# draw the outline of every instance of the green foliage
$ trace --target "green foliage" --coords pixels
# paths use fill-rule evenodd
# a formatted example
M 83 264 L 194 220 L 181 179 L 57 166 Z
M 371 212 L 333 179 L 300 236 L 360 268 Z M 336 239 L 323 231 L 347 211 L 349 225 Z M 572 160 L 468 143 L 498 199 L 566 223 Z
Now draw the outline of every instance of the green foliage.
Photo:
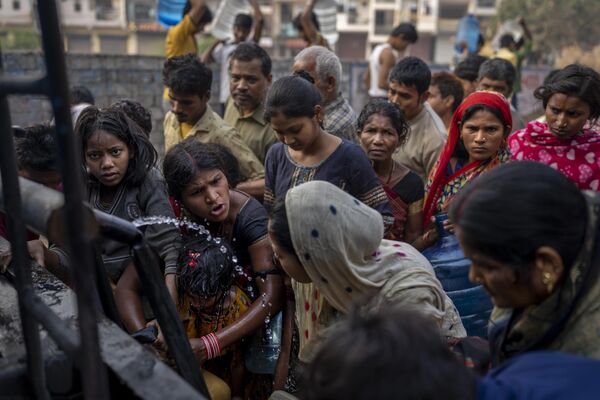
M 523 15 L 526 20 L 534 39 L 534 49 L 539 55 L 556 56 L 565 46 L 578 45 L 586 50 L 600 44 L 600 25 L 597 20 L 600 15 L 600 1 L 596 0 L 502 0 L 499 9 L 499 20 L 513 19 Z
M 39 50 L 41 47 L 39 34 L 30 30 L 8 29 L 2 29 L 0 32 L 0 40 L 3 50 Z

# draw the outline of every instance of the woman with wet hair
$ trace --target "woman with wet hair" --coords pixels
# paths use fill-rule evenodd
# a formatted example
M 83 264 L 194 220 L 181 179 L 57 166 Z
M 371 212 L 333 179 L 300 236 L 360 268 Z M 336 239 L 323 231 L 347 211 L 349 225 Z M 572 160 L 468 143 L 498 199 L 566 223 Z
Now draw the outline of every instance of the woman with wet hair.
M 554 169 L 535 162 L 515 162 L 498 167 L 466 186 L 451 205 L 450 215 L 465 255 L 472 261 L 469 276 L 472 281 L 483 285 L 491 297 L 496 308 L 492 314 L 490 339 L 495 363 L 500 362 L 522 353 L 537 350 L 561 351 L 600 359 L 600 233 L 598 221 L 600 206 L 598 195 L 579 191 L 576 185 Z
M 251 301 L 247 312 L 232 324 L 220 327 L 213 334 L 219 349 L 224 349 L 256 331 L 265 325 L 265 320 L 275 316 L 280 308 L 283 295 L 282 275 L 273 265 L 272 250 L 267 235 L 267 212 L 257 200 L 245 193 L 235 189 L 230 180 L 239 176 L 234 159 L 227 149 L 222 146 L 200 143 L 192 137 L 173 146 L 166 155 L 163 164 L 163 170 L 170 194 L 174 197 L 182 211 L 183 216 L 192 221 L 204 225 L 213 237 L 220 237 L 227 241 L 233 248 L 243 273 L 238 274 L 236 283 L 246 294 Z M 195 341 L 192 346 L 198 358 L 202 361 L 219 356 L 207 348 L 203 341 Z

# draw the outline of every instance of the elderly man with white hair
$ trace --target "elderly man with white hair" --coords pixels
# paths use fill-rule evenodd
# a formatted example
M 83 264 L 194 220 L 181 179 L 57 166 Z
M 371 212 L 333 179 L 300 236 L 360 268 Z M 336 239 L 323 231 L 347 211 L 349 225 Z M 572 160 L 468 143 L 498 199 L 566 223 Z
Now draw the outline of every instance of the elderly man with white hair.
M 292 69 L 294 74 L 304 71 L 312 77 L 314 84 L 320 92 L 323 100 L 323 111 L 324 115 L 323 124 L 323 128 L 328 132 L 341 138 L 356 142 L 357 118 L 356 114 L 348 102 L 343 96 L 339 87 L 342 75 L 342 66 L 340 61 L 336 54 L 324 47 L 318 46 L 311 46 L 301 51 L 295 58 Z

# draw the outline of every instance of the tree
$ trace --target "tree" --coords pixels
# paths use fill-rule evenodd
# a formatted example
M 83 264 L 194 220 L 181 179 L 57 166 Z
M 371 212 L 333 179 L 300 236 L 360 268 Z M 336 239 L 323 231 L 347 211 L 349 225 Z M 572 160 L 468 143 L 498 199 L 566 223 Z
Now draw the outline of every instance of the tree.
M 600 1 L 596 0 L 502 0 L 498 12 L 499 20 L 513 19 L 521 16 L 525 17 L 533 36 L 534 50 L 540 58 L 555 59 L 564 47 L 577 45 L 587 52 L 600 43 L 600 25 L 597 20 L 600 13 Z

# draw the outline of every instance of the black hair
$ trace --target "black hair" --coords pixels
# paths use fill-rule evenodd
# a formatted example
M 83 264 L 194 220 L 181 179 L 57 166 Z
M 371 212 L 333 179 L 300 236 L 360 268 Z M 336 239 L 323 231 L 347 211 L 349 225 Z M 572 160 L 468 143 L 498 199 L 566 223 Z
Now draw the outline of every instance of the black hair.
M 415 27 L 412 23 L 408 23 L 404 22 L 395 27 L 391 32 L 390 36 L 395 37 L 400 37 L 409 42 L 410 43 L 415 43 L 418 39 L 418 35 L 417 31 Z
M 15 145 L 16 157 L 19 170 L 50 171 L 56 171 L 58 158 L 56 142 L 54 134 L 54 126 L 43 124 L 37 124 L 24 128 L 13 128 L 15 139 Z
M 499 262 L 508 264 L 519 276 L 527 277 L 537 250 L 543 246 L 548 246 L 556 250 L 561 256 L 567 273 L 575 259 L 584 241 L 587 219 L 587 211 L 585 199 L 574 183 L 557 171 L 541 163 L 525 161 L 504 164 L 479 177 L 464 187 L 451 205 L 450 218 L 460 229 L 462 241 L 470 248 Z
M 145 134 L 149 137 L 152 130 L 152 116 L 150 111 L 144 107 L 137 101 L 129 99 L 122 99 L 110 105 L 109 108 L 114 108 L 123 111 L 126 115 L 140 126 Z
M 548 102 L 553 95 L 558 93 L 576 97 L 587 103 L 590 108 L 590 119 L 594 124 L 600 116 L 600 74 L 592 68 L 577 64 L 572 64 L 554 73 L 549 74 L 547 81 L 545 80 L 543 84 L 534 91 L 534 95 L 537 99 L 541 100 L 545 109 Z
M 502 58 L 493 58 L 487 60 L 481 64 L 478 74 L 478 80 L 485 78 L 493 80 L 501 80 L 505 81 L 510 91 L 512 90 L 517 74 L 516 70 L 512 63 Z
M 176 94 L 204 96 L 210 93 L 212 82 L 212 73 L 211 69 L 201 62 L 195 54 L 190 53 L 185 55 L 168 58 L 165 62 L 162 73 L 163 77 L 163 84 Z
M 299 13 L 293 18 L 292 23 L 294 27 L 297 31 L 303 31 L 303 28 L 301 20 L 302 18 L 302 13 Z M 315 13 L 311 12 L 310 18 L 315 27 L 316 31 L 320 32 L 320 25 L 317 17 Z
M 489 112 L 499 119 L 503 126 L 503 135 L 505 139 L 510 134 L 510 130 L 508 127 L 508 122 L 504 118 L 501 111 L 496 108 L 491 107 L 485 104 L 474 104 L 465 110 L 463 114 L 463 118 L 459 122 L 459 128 L 473 116 L 476 112 L 481 111 L 485 111 Z M 466 161 L 469 159 L 469 155 L 467 151 L 463 141 L 460 136 L 453 153 L 453 157 L 455 157 L 462 161 Z
M 80 86 L 74 86 L 70 88 L 70 96 L 71 104 L 74 105 L 82 103 L 87 103 L 93 105 L 95 104 L 95 100 L 91 92 L 87 87 L 79 85 Z
M 506 33 L 500 37 L 500 47 L 503 48 L 509 48 L 513 45 L 516 44 L 514 38 L 512 34 L 508 33 Z
M 285 198 L 279 198 L 275 203 L 271 211 L 270 218 L 269 230 L 283 249 L 290 254 L 298 256 L 297 255 L 292 242 L 290 229 L 287 217 L 285 201 Z
M 373 99 L 367 103 L 367 104 L 362 110 L 357 121 L 357 128 L 360 133 L 362 131 L 372 115 L 378 114 L 388 118 L 397 133 L 400 145 L 406 142 L 407 139 L 410 132 L 410 127 L 401 109 L 394 104 L 384 99 Z
M 213 21 L 213 14 L 208 6 L 204 5 L 204 11 L 199 21 L 199 25 L 206 25 Z M 182 18 L 186 16 L 191 10 L 191 4 L 189 0 L 187 0 L 182 12 Z
M 233 26 L 245 29 L 249 29 L 248 30 L 252 28 L 253 20 L 252 16 L 247 14 L 246 14 L 241 13 L 236 15 L 234 21 Z
M 266 51 L 256 43 L 245 42 L 240 44 L 239 44 L 230 56 L 229 63 L 231 69 L 232 60 L 237 60 L 245 62 L 249 62 L 256 59 L 259 59 L 261 63 L 261 71 L 264 76 L 267 77 L 271 74 L 272 66 L 272 62 L 270 57 Z
M 85 154 L 88 142 L 94 133 L 100 130 L 113 135 L 127 145 L 129 152 L 130 158 L 125 179 L 127 183 L 133 186 L 137 186 L 141 184 L 145 178 L 148 171 L 155 166 L 158 156 L 156 150 L 142 129 L 122 111 L 117 109 L 99 109 L 94 106 L 91 106 L 84 109 L 81 113 L 77 121 L 75 128 L 75 132 L 81 141 L 83 158 L 85 161 Z M 95 178 L 90 176 L 90 179 L 95 180 Z
M 310 80 L 312 80 L 308 74 L 304 72 L 290 76 L 283 77 L 275 81 L 270 88 L 266 97 L 264 118 L 268 123 L 274 114 L 281 113 L 289 118 L 303 117 L 307 117 L 311 118 L 315 116 L 314 109 L 316 105 L 320 105 L 322 101 L 321 95 L 319 91 Z
M 444 71 L 433 73 L 430 86 L 436 86 L 440 92 L 442 98 L 446 98 L 451 95 L 453 96 L 454 100 L 452 106 L 452 113 L 458 108 L 462 101 L 464 96 L 464 90 L 462 84 L 459 79 L 452 74 L 448 72 Z
M 239 166 L 234 156 L 223 146 L 215 144 L 206 144 L 198 142 L 195 138 L 191 137 L 179 143 L 170 149 L 165 156 L 163 163 L 163 173 L 170 193 L 176 200 L 181 201 L 182 197 L 182 193 L 185 188 L 195 177 L 199 171 L 208 170 L 219 170 L 223 172 L 228 180 L 230 187 L 235 186 L 239 181 Z
M 177 274 L 179 299 L 182 304 L 188 295 L 193 295 L 205 300 L 207 299 L 216 298 L 216 308 L 221 307 L 234 282 L 235 276 L 236 259 L 233 249 L 225 240 L 218 238 L 208 240 L 206 236 L 198 235 L 186 240 L 180 252 L 178 263 L 178 270 Z
M 474 400 L 476 396 L 476 379 L 472 372 L 467 369 L 448 348 L 439 329 L 434 322 L 413 311 L 404 310 L 397 306 L 379 309 L 376 313 L 352 310 L 346 318 L 332 328 L 331 334 L 320 344 L 316 355 L 306 370 L 304 400 L 323 400 L 336 399 L 359 400 L 415 399 L 442 400 Z
M 402 59 L 396 64 L 390 73 L 389 81 L 408 86 L 414 86 L 419 94 L 420 95 L 427 91 L 429 87 L 431 79 L 431 71 L 425 62 L 419 58 L 411 56 Z
M 475 54 L 471 54 L 463 60 L 457 64 L 456 68 L 454 69 L 454 73 L 458 78 L 466 80 L 470 82 L 474 82 L 478 79 L 479 67 L 489 58 Z

